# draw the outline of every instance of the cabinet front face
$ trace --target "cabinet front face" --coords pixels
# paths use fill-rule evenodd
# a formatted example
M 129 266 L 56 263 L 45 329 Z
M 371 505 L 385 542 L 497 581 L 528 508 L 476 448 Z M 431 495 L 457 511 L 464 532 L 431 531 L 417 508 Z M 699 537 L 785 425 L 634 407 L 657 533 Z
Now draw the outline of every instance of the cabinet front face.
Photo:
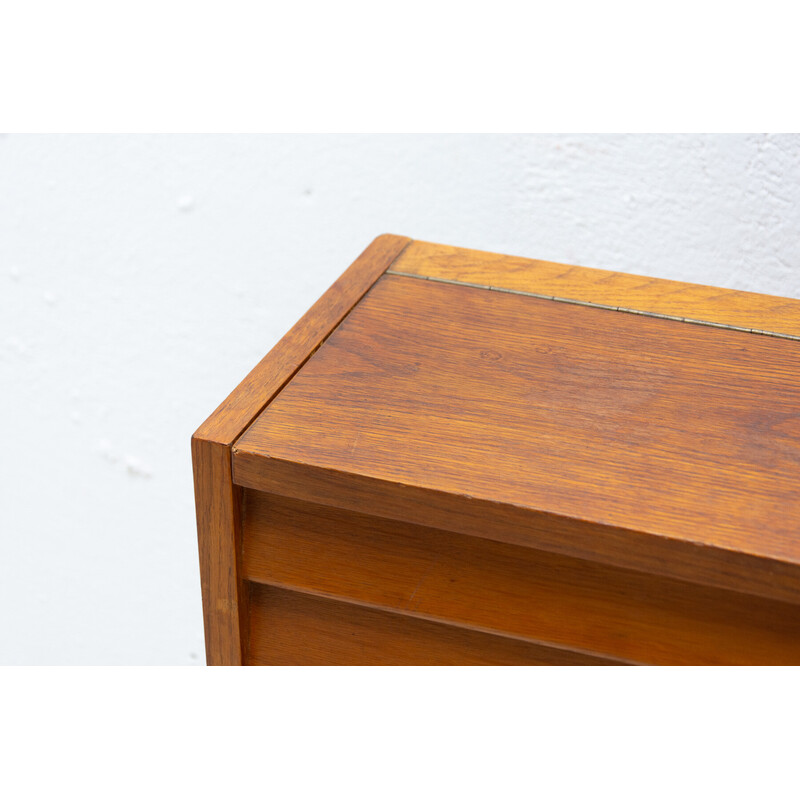
M 795 605 L 675 580 L 523 547 L 305 502 L 247 489 L 242 502 L 243 572 L 250 593 L 249 664 L 335 663 L 340 664 L 583 664 L 606 663 L 689 664 L 791 664 L 800 663 L 800 616 Z
M 800 663 L 800 314 L 800 302 L 548 264 L 384 237 L 356 262 L 359 284 L 337 284 L 243 383 L 197 434 L 195 464 L 207 638 L 211 663 L 452 664 L 757 664 Z

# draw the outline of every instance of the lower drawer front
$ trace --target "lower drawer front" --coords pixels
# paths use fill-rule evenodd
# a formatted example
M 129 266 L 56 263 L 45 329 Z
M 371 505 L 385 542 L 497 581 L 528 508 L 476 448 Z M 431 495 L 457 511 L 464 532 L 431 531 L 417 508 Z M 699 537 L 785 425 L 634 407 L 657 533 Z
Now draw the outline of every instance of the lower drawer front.
M 250 588 L 250 641 L 248 663 L 254 665 L 598 665 L 615 663 L 604 659 L 447 625 L 273 587 L 252 584 Z

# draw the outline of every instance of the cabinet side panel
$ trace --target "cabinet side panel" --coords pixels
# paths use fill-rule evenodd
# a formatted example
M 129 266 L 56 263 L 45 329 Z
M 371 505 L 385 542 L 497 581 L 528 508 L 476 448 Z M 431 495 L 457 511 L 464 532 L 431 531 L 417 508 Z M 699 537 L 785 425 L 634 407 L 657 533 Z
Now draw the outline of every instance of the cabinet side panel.
M 246 596 L 242 589 L 239 566 L 241 490 L 232 484 L 231 475 L 230 448 L 216 443 L 194 438 L 192 442 L 192 449 L 200 566 L 207 663 L 211 665 L 242 665 L 246 646 Z

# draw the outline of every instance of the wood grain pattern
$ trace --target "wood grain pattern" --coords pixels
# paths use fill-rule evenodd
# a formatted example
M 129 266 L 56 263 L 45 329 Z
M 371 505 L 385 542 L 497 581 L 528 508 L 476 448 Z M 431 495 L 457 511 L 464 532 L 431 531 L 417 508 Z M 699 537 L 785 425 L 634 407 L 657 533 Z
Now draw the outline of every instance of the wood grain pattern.
M 800 607 L 504 544 L 246 490 L 243 516 L 244 570 L 247 580 L 363 604 L 415 617 L 420 617 L 625 661 L 652 664 L 800 664 Z
M 657 572 L 784 599 L 798 598 L 800 505 L 800 351 L 795 342 L 458 286 L 386 275 L 235 445 L 234 478 L 239 484 L 290 495 L 295 480 L 311 481 L 306 499 L 341 505 L 352 501 L 315 494 L 333 483 L 357 493 L 372 492 L 375 513 L 430 525 Z
M 473 283 L 634 309 L 792 335 L 800 335 L 800 301 L 792 299 L 659 279 L 611 271 L 573 266 L 415 241 L 405 251 L 391 269 L 418 275 Z
M 256 665 L 600 665 L 614 663 L 607 660 L 412 618 L 265 586 L 253 585 L 251 596 L 251 646 L 249 663 Z
M 196 432 L 192 438 L 192 449 L 207 658 L 209 664 L 241 664 L 246 647 L 247 611 L 237 564 L 239 551 L 239 491 L 231 479 L 231 445 L 246 427 L 292 377 L 305 361 L 347 314 L 409 242 L 407 238 L 386 235 L 378 237 L 248 375 Z
M 208 663 L 354 664 L 799 663 L 800 654 L 800 342 L 574 305 L 438 281 L 457 281 L 794 336 L 800 335 L 800 301 L 503 256 L 385 236 L 378 238 L 201 426 L 192 442 Z

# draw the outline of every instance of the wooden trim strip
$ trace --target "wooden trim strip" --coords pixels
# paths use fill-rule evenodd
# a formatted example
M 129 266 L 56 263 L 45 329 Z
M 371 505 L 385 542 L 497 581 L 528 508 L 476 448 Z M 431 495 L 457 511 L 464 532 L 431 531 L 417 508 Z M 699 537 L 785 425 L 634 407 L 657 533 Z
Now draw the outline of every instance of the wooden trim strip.
M 392 270 L 408 275 L 472 285 L 497 290 L 517 291 L 541 297 L 569 302 L 583 301 L 595 306 L 656 315 L 705 324 L 719 323 L 725 327 L 800 339 L 800 300 L 648 277 L 608 270 L 580 267 L 417 241 L 413 241 L 392 266 Z

